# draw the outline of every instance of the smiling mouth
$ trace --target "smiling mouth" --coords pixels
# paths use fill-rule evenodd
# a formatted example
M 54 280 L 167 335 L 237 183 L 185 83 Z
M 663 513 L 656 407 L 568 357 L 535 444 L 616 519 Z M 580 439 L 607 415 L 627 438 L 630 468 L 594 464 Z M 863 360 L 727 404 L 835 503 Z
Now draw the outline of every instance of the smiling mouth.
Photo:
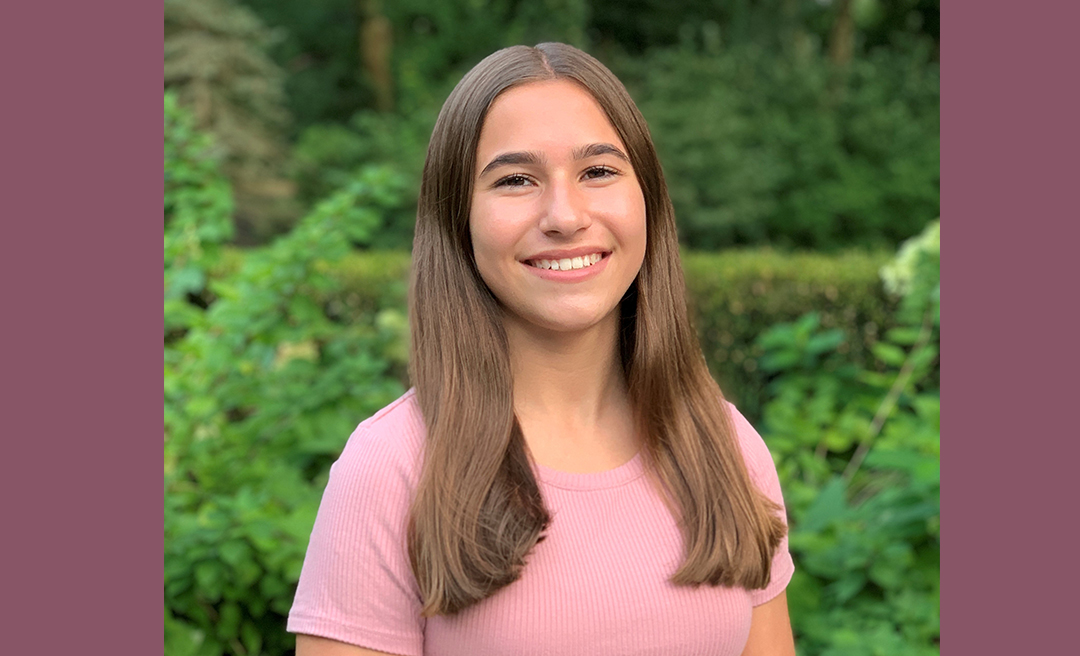
M 563 270 L 580 269 L 589 267 L 603 259 L 605 254 L 598 252 L 582 256 L 570 258 L 526 260 L 525 263 L 530 266 L 541 269 L 558 270 Z

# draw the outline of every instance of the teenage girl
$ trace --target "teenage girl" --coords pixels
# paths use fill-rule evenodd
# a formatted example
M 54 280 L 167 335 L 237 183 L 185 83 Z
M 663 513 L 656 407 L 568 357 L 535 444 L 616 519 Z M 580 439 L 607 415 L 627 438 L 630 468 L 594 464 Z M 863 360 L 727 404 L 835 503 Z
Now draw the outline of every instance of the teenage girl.
M 287 629 L 297 635 L 297 656 L 658 655 L 795 655 L 784 590 L 793 572 L 778 478 L 769 452 L 757 432 L 723 396 L 709 373 L 688 318 L 674 217 L 662 172 L 644 120 L 621 83 L 598 61 L 571 46 L 553 43 L 499 50 L 467 73 L 445 102 L 432 135 L 420 190 L 410 289 L 412 391 L 358 426 L 333 468 L 312 535 Z

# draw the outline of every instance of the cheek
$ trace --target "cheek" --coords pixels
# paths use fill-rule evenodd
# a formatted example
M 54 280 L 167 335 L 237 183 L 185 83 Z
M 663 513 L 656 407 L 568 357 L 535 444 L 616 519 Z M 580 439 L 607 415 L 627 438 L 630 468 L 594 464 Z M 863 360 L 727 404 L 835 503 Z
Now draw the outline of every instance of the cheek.
M 609 224 L 617 239 L 629 252 L 640 252 L 643 256 L 647 235 L 646 209 L 643 198 L 639 195 L 625 195 L 611 201 L 608 206 L 611 218 Z
M 474 249 L 482 248 L 490 255 L 509 260 L 514 259 L 515 249 L 528 232 L 534 209 L 530 203 L 514 199 L 482 199 L 473 200 L 469 226 Z
M 628 251 L 633 253 L 634 259 L 633 269 L 635 278 L 643 263 L 647 246 L 647 223 L 646 212 L 643 200 L 635 204 L 632 211 L 628 212 L 626 221 L 623 226 L 623 233 L 621 237 Z

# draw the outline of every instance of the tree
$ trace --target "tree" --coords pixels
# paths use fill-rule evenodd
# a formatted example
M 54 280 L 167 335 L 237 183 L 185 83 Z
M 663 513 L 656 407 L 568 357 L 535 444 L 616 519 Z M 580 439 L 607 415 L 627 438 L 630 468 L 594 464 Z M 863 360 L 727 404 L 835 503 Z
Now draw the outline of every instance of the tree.
M 284 72 L 265 53 L 274 36 L 252 12 L 227 0 L 165 0 L 164 84 L 166 88 L 174 90 L 180 103 L 192 110 L 197 128 L 211 133 L 223 152 L 223 169 L 233 186 L 237 204 L 236 221 L 245 233 L 264 233 L 294 218 L 296 212 L 288 205 L 295 188 L 285 175 L 288 153 L 282 134 L 290 119 L 285 107 Z

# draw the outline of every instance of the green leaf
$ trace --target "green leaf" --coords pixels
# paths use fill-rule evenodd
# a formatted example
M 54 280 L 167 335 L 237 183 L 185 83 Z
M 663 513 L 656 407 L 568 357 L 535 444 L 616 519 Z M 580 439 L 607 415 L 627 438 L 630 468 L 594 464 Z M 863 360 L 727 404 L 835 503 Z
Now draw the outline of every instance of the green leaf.
M 219 563 L 208 561 L 204 561 L 195 565 L 194 569 L 195 579 L 199 589 L 200 596 L 208 602 L 215 603 L 221 598 L 222 590 L 222 571 Z
M 891 329 L 885 333 L 885 339 L 897 345 L 908 346 L 914 345 L 918 341 L 921 331 L 918 327 L 899 327 Z
M 783 351 L 785 352 L 771 353 L 764 356 L 760 359 L 760 365 L 763 370 L 771 372 L 779 371 L 789 369 L 798 364 L 800 357 L 798 353 L 793 351 Z
M 261 653 L 263 639 L 258 629 L 253 623 L 246 621 L 240 627 L 241 640 L 248 654 L 257 654 Z
M 913 399 L 912 403 L 919 418 L 939 430 L 940 430 L 940 397 L 926 394 L 920 394 Z
M 238 633 L 242 614 L 238 604 L 230 601 L 223 604 L 219 610 L 219 620 L 216 629 L 218 636 L 226 640 Z
M 206 284 L 206 276 L 204 271 L 194 266 L 188 266 L 183 268 L 170 270 L 166 276 L 165 299 L 172 299 L 180 298 L 189 293 L 200 291 Z
M 807 343 L 806 350 L 811 353 L 818 354 L 830 352 L 836 349 L 844 340 L 845 336 L 842 330 L 835 329 L 813 336 Z
M 879 341 L 874 344 L 871 348 L 874 355 L 880 360 L 886 364 L 896 367 L 902 366 L 907 356 L 903 350 L 896 346 L 887 342 Z
M 852 572 L 847 575 L 833 582 L 827 589 L 830 594 L 834 596 L 838 604 L 843 604 L 853 598 L 865 587 L 867 580 L 865 575 L 860 572 Z
M 846 481 L 838 476 L 834 476 L 819 493 L 812 504 L 803 515 L 799 523 L 799 530 L 813 532 L 822 530 L 830 523 L 843 516 L 847 509 L 847 504 L 845 499 Z
M 250 557 L 250 550 L 244 541 L 235 539 L 222 544 L 219 548 L 219 553 L 222 561 L 231 566 L 236 567 Z

